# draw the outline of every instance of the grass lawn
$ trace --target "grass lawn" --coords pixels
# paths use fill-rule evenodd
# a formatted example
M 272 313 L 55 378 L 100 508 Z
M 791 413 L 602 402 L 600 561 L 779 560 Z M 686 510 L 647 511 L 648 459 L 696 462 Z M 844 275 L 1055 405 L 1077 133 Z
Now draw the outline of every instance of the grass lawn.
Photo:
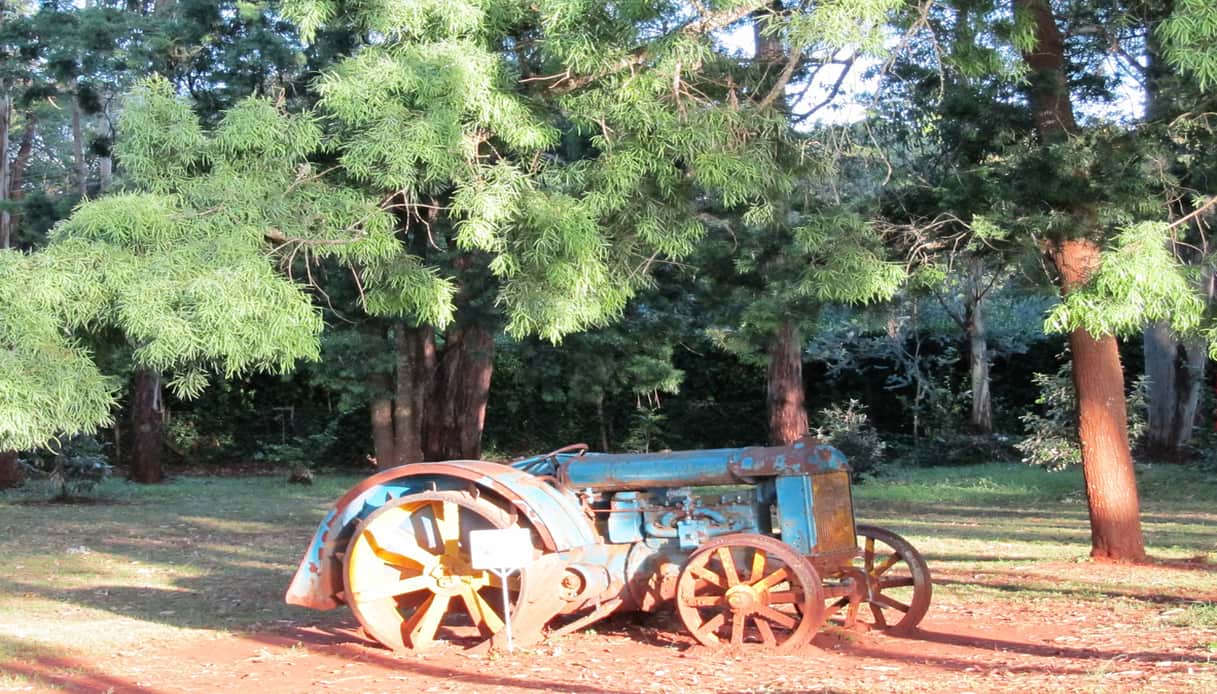
M 179 477 L 164 485 L 143 486 L 110 479 L 96 491 L 96 503 L 54 504 L 41 502 L 38 488 L 0 494 L 0 550 L 5 570 L 0 573 L 0 659 L 70 653 L 109 652 L 176 641 L 194 634 L 245 630 L 300 615 L 301 611 L 283 604 L 283 592 L 316 526 L 331 503 L 359 479 L 353 475 L 321 475 L 313 486 L 287 484 L 282 477 Z
M 143 652 L 192 639 L 213 638 L 290 623 L 349 619 L 345 609 L 323 614 L 283 605 L 282 595 L 299 558 L 329 504 L 359 479 L 353 475 L 321 475 L 313 486 L 291 485 L 280 477 L 178 478 L 164 485 L 143 487 L 112 479 L 99 488 L 96 503 L 50 504 L 38 500 L 38 488 L 0 494 L 0 690 L 20 688 L 21 676 L 4 674 L 3 662 L 60 656 L 84 657 Z M 965 611 L 977 603 L 1007 600 L 1015 617 L 1021 605 L 1033 606 L 1043 601 L 1101 601 L 1114 616 L 1151 607 L 1163 622 L 1215 633 L 1217 622 L 1217 473 L 1174 467 L 1144 467 L 1140 472 L 1144 528 L 1151 556 L 1186 571 L 1097 570 L 1084 561 L 1090 544 L 1080 471 L 1054 473 L 1012 464 L 898 471 L 854 489 L 857 520 L 886 526 L 905 535 L 926 557 L 936 578 L 934 611 Z M 1217 652 L 1217 634 L 1208 645 Z
M 1207 600 L 1188 601 L 1188 595 L 1209 596 L 1217 595 L 1217 472 L 1174 466 L 1145 466 L 1138 469 L 1143 529 L 1150 558 L 1171 565 L 1210 569 L 1206 571 L 1155 572 L 1147 585 L 1145 571 L 1088 571 L 1089 527 L 1081 469 L 1052 472 L 1017 464 L 907 470 L 855 488 L 855 504 L 858 520 L 887 526 L 906 536 L 925 555 L 940 586 L 951 576 L 974 576 L 985 580 L 955 583 L 935 596 L 984 598 L 998 594 L 1024 600 L 1049 595 L 1069 595 L 1081 600 L 1102 600 L 1114 605 L 1130 602 L 1162 603 L 1179 620 L 1195 619 L 1199 624 L 1217 628 L 1217 606 Z M 1061 570 L 1061 562 L 1079 564 L 1077 571 Z

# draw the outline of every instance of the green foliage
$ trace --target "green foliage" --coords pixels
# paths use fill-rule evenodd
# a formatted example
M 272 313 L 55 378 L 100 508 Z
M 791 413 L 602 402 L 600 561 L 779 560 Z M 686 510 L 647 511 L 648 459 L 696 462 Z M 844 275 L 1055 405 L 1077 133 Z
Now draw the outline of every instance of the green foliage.
M 1217 7 L 1206 0 L 1175 0 L 1171 6 L 1171 14 L 1156 27 L 1156 34 L 1165 46 L 1165 56 L 1173 67 L 1194 77 L 1202 91 L 1217 83 Z
M 35 471 L 44 474 L 57 489 L 56 501 L 68 501 L 90 496 L 99 484 L 109 478 L 113 471 L 104 452 L 102 445 L 91 435 L 76 435 L 68 439 L 55 451 L 46 455 L 35 457 L 30 467 Z
M 856 46 L 861 53 L 876 56 L 886 53 L 885 41 L 889 38 L 886 32 L 888 16 L 902 7 L 902 3 L 892 0 L 831 0 L 827 2 L 816 3 L 809 12 L 796 14 L 789 23 L 788 36 L 793 45 L 803 47 L 820 46 L 832 49 Z
M 1103 253 L 1100 267 L 1083 287 L 1072 289 L 1046 319 L 1045 330 L 1056 332 L 1068 332 L 1081 327 L 1096 336 L 1129 334 L 1154 321 L 1167 321 L 1180 335 L 1198 330 L 1205 310 L 1205 303 L 1196 291 L 1197 280 L 1169 249 L 1170 230 L 1164 222 L 1145 222 L 1127 227 L 1116 236 L 1111 247 Z M 1212 352 L 1217 356 L 1217 341 Z
M 256 460 L 263 460 L 286 466 L 294 470 L 306 469 L 311 470 L 316 468 L 325 461 L 327 454 L 338 440 L 337 432 L 338 420 L 333 418 L 323 429 L 301 436 L 275 443 L 264 444 L 261 450 L 254 456 Z
M 1041 391 L 1037 403 L 1041 408 L 1040 413 L 1030 412 L 1020 417 L 1026 429 L 1026 437 L 1014 445 L 1023 455 L 1023 462 L 1056 470 L 1080 464 L 1082 459 L 1077 429 L 1077 402 L 1072 377 L 1072 361 L 1064 361 L 1055 374 L 1037 373 L 1032 378 Z M 1140 438 L 1146 426 L 1146 400 L 1148 388 L 1147 377 L 1141 376 L 1132 383 L 1127 403 L 1129 440 L 1135 442 Z
M 852 304 L 890 300 L 905 280 L 905 271 L 901 266 L 886 259 L 882 240 L 858 213 L 834 212 L 809 216 L 794 232 L 797 246 L 804 254 L 807 267 L 799 281 L 799 288 L 820 301 Z
M 646 1 L 617 6 L 569 1 L 525 4 L 516 1 L 359 3 L 330 0 L 292 0 L 282 6 L 308 40 L 327 27 L 376 37 L 323 73 L 316 83 L 320 110 L 333 124 L 333 150 L 346 174 L 426 223 L 427 243 L 410 245 L 422 262 L 440 270 L 428 277 L 417 267 L 378 295 L 374 283 L 403 275 L 389 270 L 369 272 L 369 307 L 422 323 L 434 317 L 416 310 L 457 256 L 484 262 L 497 283 L 495 302 L 512 336 L 540 336 L 551 341 L 620 318 L 628 300 L 647 284 L 656 259 L 683 259 L 695 251 L 704 233 L 702 209 L 714 205 L 760 224 L 784 206 L 808 160 L 781 113 L 759 106 L 768 76 L 716 40 L 715 33 L 769 7 L 758 0 L 686 7 Z M 764 20 L 766 30 L 809 52 L 853 46 L 879 51 L 884 18 L 896 7 L 890 0 L 863 3 L 826 2 L 807 12 L 776 13 Z M 831 294 L 845 300 L 889 294 L 895 268 L 879 263 L 880 276 L 841 283 L 852 271 L 872 269 L 877 247 L 864 241 L 815 265 L 800 290 L 804 295 Z M 422 222 L 401 222 L 402 230 L 417 236 Z M 842 239 L 855 230 L 837 227 L 830 233 Z
M 62 327 L 75 306 L 63 303 L 54 278 L 74 279 L 79 278 L 50 272 L 44 267 L 44 258 L 28 256 L 9 250 L 0 250 L 0 349 L 7 357 L 0 361 L 0 450 L 20 450 L 38 447 L 58 436 L 93 432 L 110 422 L 110 408 L 118 387 L 117 382 L 103 375 L 79 341 L 66 333 Z
M 365 307 L 370 314 L 381 316 L 396 316 L 409 319 L 413 324 L 429 324 L 441 328 L 446 326 L 454 319 L 456 288 L 452 281 L 440 276 L 437 269 L 425 266 L 416 257 L 401 255 L 388 262 L 372 264 L 365 270 L 364 279 L 369 285 L 365 295 Z
M 851 399 L 844 405 L 834 404 L 819 411 L 812 429 L 813 434 L 829 443 L 841 451 L 848 460 L 855 480 L 874 475 L 885 460 L 887 445 L 870 421 L 864 405 L 857 400 Z
M 569 336 L 559 345 L 536 339 L 516 341 L 500 340 L 496 347 L 495 375 L 487 419 L 491 437 L 503 448 L 554 446 L 574 440 L 586 441 L 596 447 L 655 448 L 657 439 L 667 446 L 672 440 L 662 423 L 668 414 L 665 403 L 680 392 L 687 372 L 674 364 L 687 319 L 682 313 L 682 306 L 667 303 L 667 296 L 649 290 L 630 310 L 625 319 L 610 326 Z
M 266 99 L 249 99 L 227 115 L 212 133 L 206 133 L 165 80 L 149 79 L 135 89 L 121 119 L 118 152 L 128 166 L 129 191 L 85 202 L 54 231 L 46 250 L 27 256 L 3 251 L 6 272 L 0 272 L 1 339 L 12 344 L 19 360 L 6 360 L 0 382 L 0 449 L 35 447 L 63 431 L 91 431 L 108 420 L 114 389 L 64 333 L 74 330 L 118 330 L 135 346 L 135 361 L 167 374 L 170 388 L 181 397 L 197 397 L 211 372 L 230 377 L 254 371 L 286 372 L 299 360 L 317 360 L 322 319 L 304 288 L 283 275 L 266 249 L 266 236 L 282 242 L 278 249 L 352 261 L 379 258 L 395 248 L 387 215 L 372 201 L 331 185 L 312 172 L 307 157 L 319 144 L 320 132 L 308 117 L 284 115 Z
M 647 453 L 665 448 L 665 439 L 667 432 L 667 416 L 656 408 L 644 407 L 636 410 L 626 437 L 621 446 L 627 451 Z

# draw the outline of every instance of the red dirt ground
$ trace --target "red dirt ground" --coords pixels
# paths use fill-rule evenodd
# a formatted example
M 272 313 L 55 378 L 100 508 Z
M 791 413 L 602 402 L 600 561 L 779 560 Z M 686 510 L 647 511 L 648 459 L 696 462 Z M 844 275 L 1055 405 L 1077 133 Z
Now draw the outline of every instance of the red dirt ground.
M 445 644 L 423 655 L 398 655 L 367 644 L 349 620 L 333 626 L 295 624 L 259 633 L 200 640 L 169 649 L 150 648 L 98 658 L 91 662 L 50 659 L 19 665 L 15 670 L 39 683 L 26 691 L 127 692 L 538 692 L 834 692 L 857 691 L 896 692 L 1110 692 L 1137 691 L 1156 692 L 1217 691 L 1217 665 L 1204 640 L 1215 635 L 1193 628 L 1163 626 L 1149 633 L 1144 625 L 1162 621 L 1154 610 L 1123 611 L 1116 623 L 1099 602 L 1076 603 L 1066 610 L 1056 600 L 938 607 L 925 620 L 920 631 L 910 638 L 836 632 L 820 633 L 814 644 L 793 655 L 712 651 L 692 645 L 672 616 L 620 617 L 555 643 L 502 655 L 476 655 Z
M 715 652 L 693 644 L 673 614 L 623 615 L 558 641 L 510 654 L 475 654 L 446 643 L 420 655 L 398 655 L 367 643 L 346 611 L 321 614 L 301 611 L 301 618 L 249 634 L 204 636 L 167 647 L 161 643 L 89 659 L 45 658 L 0 665 L 0 669 L 26 678 L 14 691 L 131 692 L 254 692 L 258 694 L 310 692 L 608 692 L 971 692 L 1217 692 L 1217 630 L 1171 624 L 1185 606 L 1196 601 L 1217 602 L 1217 574 L 1211 564 L 1183 563 L 1177 565 L 1096 567 L 1085 563 L 1039 563 L 982 574 L 947 570 L 935 575 L 936 599 L 920 630 L 908 638 L 831 630 L 820 633 L 813 644 L 792 655 L 775 655 L 757 651 Z M 1101 570 L 1102 591 L 1081 598 L 1063 585 L 1051 592 L 1027 591 L 1030 584 L 1094 579 Z M 976 598 L 975 585 L 999 591 Z

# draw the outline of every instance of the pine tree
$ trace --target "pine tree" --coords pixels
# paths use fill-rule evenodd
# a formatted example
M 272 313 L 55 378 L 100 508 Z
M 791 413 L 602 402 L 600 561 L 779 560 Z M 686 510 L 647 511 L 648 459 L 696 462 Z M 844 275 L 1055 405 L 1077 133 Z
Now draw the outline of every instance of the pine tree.
M 288 115 L 265 97 L 239 102 L 209 133 L 166 81 L 151 78 L 126 97 L 117 152 L 124 169 L 124 191 L 81 204 L 67 221 L 57 226 L 46 249 L 28 255 L 10 250 L 0 253 L 9 272 L 0 273 L 0 298 L 5 308 L 0 343 L 23 358 L 6 365 L 0 381 L 0 448 L 22 449 L 43 445 L 60 435 L 91 431 L 107 422 L 114 392 L 113 382 L 101 376 L 68 333 L 117 330 L 132 343 L 137 366 L 165 376 L 170 389 L 183 398 L 198 394 L 212 375 L 230 377 L 256 370 L 284 372 L 301 359 L 317 359 L 321 317 L 305 287 L 281 270 L 297 254 L 329 256 L 348 262 L 370 263 L 394 253 L 390 216 L 356 191 L 332 184 L 308 160 L 321 145 L 322 131 L 309 115 Z M 135 469 L 132 473 L 142 481 L 156 481 L 160 469 Z
M 292 0 L 283 6 L 307 38 L 342 32 L 367 39 L 317 82 L 320 111 L 333 118 L 342 170 L 400 210 L 398 230 L 403 257 L 422 258 L 454 281 L 460 308 L 449 334 L 440 336 L 421 317 L 400 309 L 396 401 L 422 402 L 415 383 L 429 390 L 430 416 L 456 402 L 465 416 L 422 420 L 417 407 L 406 407 L 392 424 L 415 441 L 429 428 L 437 435 L 424 454 L 474 456 L 489 379 L 493 332 L 499 321 L 514 336 L 537 335 L 550 340 L 613 320 L 647 279 L 655 261 L 688 257 L 705 234 L 702 214 L 707 206 L 761 220 L 778 215 L 774 202 L 792 192 L 800 148 L 780 99 L 796 74 L 805 74 L 815 48 L 880 40 L 875 28 L 892 3 L 879 2 L 806 8 L 752 0 L 689 5 L 637 2 L 611 6 L 586 2 L 521 3 L 513 0 L 443 3 L 422 0 L 384 5 L 324 0 Z M 774 41 L 792 45 L 789 68 L 741 54 L 721 41 L 722 31 L 744 29 L 760 21 Z M 394 291 L 408 291 L 409 274 L 368 267 L 369 285 L 394 282 Z M 368 298 L 381 312 L 394 310 L 391 295 L 377 291 Z
M 1062 298 L 1045 323 L 1046 330 L 1069 333 L 1075 386 L 1078 391 L 1080 440 L 1091 515 L 1093 557 L 1134 562 L 1144 558 L 1136 486 L 1128 440 L 1123 374 L 1116 338 L 1156 321 L 1166 321 L 1181 334 L 1201 331 L 1204 306 L 1186 269 L 1168 249 L 1172 226 L 1166 219 L 1144 133 L 1128 123 L 1109 123 L 1078 117 L 1079 104 L 1111 99 L 1116 85 L 1097 68 L 1112 45 L 1128 39 L 1124 31 L 1142 40 L 1153 27 L 1145 24 L 1144 6 L 1109 3 L 1087 6 L 1056 5 L 1045 0 L 1018 0 L 1008 5 L 953 3 L 947 15 L 967 23 L 976 40 L 950 46 L 938 68 L 938 75 L 987 76 L 1018 87 L 1018 98 L 998 97 L 1000 103 L 1026 106 L 1024 125 L 1004 136 L 1005 143 L 981 170 L 987 169 L 993 219 L 1017 241 L 1035 243 Z M 1005 58 L 1000 46 L 1017 48 L 1021 60 L 1011 62 Z

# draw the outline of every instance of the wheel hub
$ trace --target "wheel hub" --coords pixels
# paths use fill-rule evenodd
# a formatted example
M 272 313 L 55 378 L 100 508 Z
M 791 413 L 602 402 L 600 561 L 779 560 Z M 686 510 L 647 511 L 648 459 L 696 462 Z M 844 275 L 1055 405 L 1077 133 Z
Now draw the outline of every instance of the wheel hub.
M 731 588 L 726 592 L 725 596 L 727 604 L 736 612 L 744 612 L 751 611 L 759 602 L 758 596 L 751 586 L 743 585 L 738 585 Z

